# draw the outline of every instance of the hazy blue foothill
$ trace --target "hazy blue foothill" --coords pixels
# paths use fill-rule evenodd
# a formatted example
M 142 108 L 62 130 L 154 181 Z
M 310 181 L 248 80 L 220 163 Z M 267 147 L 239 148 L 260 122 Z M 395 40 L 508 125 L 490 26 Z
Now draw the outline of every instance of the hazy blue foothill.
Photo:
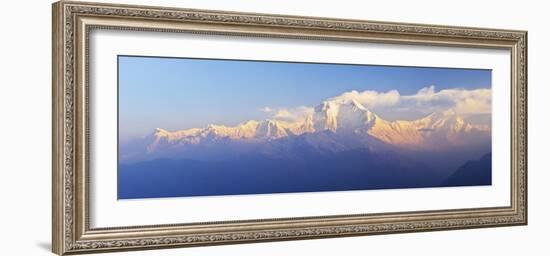
M 484 156 L 477 160 L 472 160 L 467 162 L 463 165 L 458 168 L 455 172 L 451 174 L 445 182 L 444 185 L 449 186 L 488 185 L 492 185 L 492 174 L 491 170 L 492 160 L 491 153 L 484 154 Z
M 246 155 L 234 156 L 215 161 L 182 159 L 157 159 L 119 165 L 119 179 L 118 195 L 119 199 L 223 195 L 334 191 L 341 191 L 375 189 L 415 188 L 478 185 L 491 185 L 491 169 L 490 152 L 478 160 L 460 160 L 459 164 L 455 159 L 472 159 L 487 149 L 483 147 L 465 153 L 460 149 L 443 152 L 436 152 L 420 154 L 405 151 L 391 150 L 376 152 L 363 148 L 336 152 L 324 151 L 303 142 L 308 135 L 286 139 L 270 145 L 271 153 L 273 147 L 283 147 L 286 152 L 277 159 L 261 153 L 251 153 Z M 445 161 L 452 156 L 454 161 Z
M 491 175 L 490 154 L 480 160 L 467 162 L 457 170 L 445 172 L 437 171 L 412 159 L 404 159 L 392 154 L 382 155 L 362 150 L 345 152 L 329 156 L 315 157 L 298 162 L 273 160 L 260 157 L 253 157 L 217 162 L 208 162 L 192 160 L 180 160 L 158 159 L 136 164 L 119 166 L 119 199 L 191 196 L 226 195 L 331 191 L 341 191 L 375 189 L 414 188 L 477 185 L 491 185 Z M 348 163 L 341 166 L 341 162 Z

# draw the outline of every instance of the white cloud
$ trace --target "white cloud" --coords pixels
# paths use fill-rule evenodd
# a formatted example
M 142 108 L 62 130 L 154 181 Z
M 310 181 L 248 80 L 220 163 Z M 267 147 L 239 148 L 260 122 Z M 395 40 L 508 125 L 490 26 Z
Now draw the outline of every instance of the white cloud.
M 477 89 L 469 90 L 461 88 L 445 89 L 437 92 L 434 85 L 422 88 L 412 95 L 401 95 L 397 90 L 391 90 L 386 92 L 368 91 L 358 92 L 356 91 L 346 92 L 338 96 L 328 99 L 340 102 L 345 103 L 355 100 L 376 112 L 392 119 L 413 119 L 434 112 L 452 110 L 461 115 L 491 114 L 491 89 Z
M 355 91 L 345 92 L 338 96 L 326 100 L 342 103 L 348 103 L 355 100 L 387 120 L 414 120 L 425 116 L 434 112 L 442 112 L 450 110 L 466 118 L 480 115 L 485 117 L 479 120 L 483 123 L 490 122 L 491 104 L 492 90 L 487 88 L 469 90 L 461 88 L 446 89 L 437 91 L 435 86 L 430 86 L 419 89 L 416 93 L 409 95 L 402 95 L 396 90 L 392 90 L 385 92 L 380 92 L 369 90 L 361 92 Z M 262 108 L 261 111 L 268 114 L 272 119 L 285 122 L 296 122 L 303 121 L 314 112 L 314 107 L 303 107 L 274 109 L 269 107 Z
M 270 107 L 266 106 L 262 108 L 261 107 L 260 111 L 266 113 L 271 113 L 273 111 Z
M 402 96 L 402 101 L 405 106 L 411 107 L 415 107 L 419 109 L 425 109 L 431 112 L 436 111 L 442 111 L 451 109 L 455 111 L 456 113 L 464 115 L 473 114 L 491 114 L 491 98 L 492 94 L 491 89 L 484 88 L 480 89 L 467 90 L 462 88 L 446 89 L 436 92 L 434 85 L 420 89 L 416 94 L 407 96 Z
M 284 108 L 278 110 L 272 117 L 274 119 L 280 121 L 288 122 L 292 122 L 303 121 L 305 118 L 313 113 L 314 109 L 310 107 L 301 106 L 299 107 L 290 109 Z
M 328 100 L 333 100 L 344 103 L 347 103 L 353 100 L 355 100 L 359 102 L 366 107 L 370 108 L 392 106 L 398 104 L 400 100 L 400 96 L 399 92 L 395 90 L 391 90 L 387 92 L 368 91 L 358 92 L 354 90 L 353 91 L 344 93 L 336 97 L 331 98 Z

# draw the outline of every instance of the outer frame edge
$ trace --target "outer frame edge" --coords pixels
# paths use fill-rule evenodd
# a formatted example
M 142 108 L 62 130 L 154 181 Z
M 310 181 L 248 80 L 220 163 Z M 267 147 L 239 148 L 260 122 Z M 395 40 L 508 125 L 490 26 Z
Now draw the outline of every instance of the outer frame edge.
M 236 241 L 228 240 L 209 243 L 183 244 L 168 244 L 160 246 L 150 245 L 141 246 L 117 247 L 113 244 L 103 248 L 97 247 L 91 248 L 79 247 L 79 238 L 68 239 L 64 234 L 72 231 L 64 228 L 71 225 L 64 222 L 70 218 L 71 211 L 70 206 L 65 206 L 65 195 L 73 192 L 64 192 L 65 185 L 64 180 L 65 174 L 64 159 L 64 132 L 69 132 L 65 126 L 65 109 L 69 107 L 64 101 L 65 92 L 64 84 L 69 83 L 64 80 L 65 71 L 64 64 L 65 53 L 64 32 L 65 26 L 69 26 L 64 23 L 65 7 L 71 4 L 88 4 L 93 6 L 95 3 L 66 2 L 61 1 L 53 4 L 53 41 L 52 45 L 53 63 L 53 86 L 52 90 L 54 99 L 52 103 L 53 113 L 52 135 L 53 143 L 53 176 L 53 193 L 52 250 L 59 255 L 82 253 L 114 251 L 141 250 L 160 248 L 169 248 L 239 243 L 247 243 L 306 239 L 383 234 L 374 232 L 370 233 L 337 234 L 327 235 L 278 238 Z M 521 157 L 525 159 L 524 167 L 525 171 L 525 191 L 524 195 L 525 209 L 521 212 L 516 212 L 516 217 L 523 217 L 512 222 L 483 226 L 461 226 L 438 229 L 425 229 L 405 230 L 383 233 L 387 234 L 392 233 L 424 232 L 429 231 L 461 229 L 504 226 L 527 225 L 527 160 L 527 148 L 525 148 L 525 154 Z M 525 91 L 525 100 L 527 100 L 527 33 L 524 31 L 525 46 L 519 54 L 524 54 L 524 66 L 515 66 L 519 72 L 524 74 L 522 81 L 524 86 L 520 89 Z M 523 109 L 517 108 L 521 111 L 525 111 L 525 118 L 527 118 L 527 105 Z M 524 134 L 525 146 L 527 146 L 527 130 Z M 100 6 L 112 6 L 104 4 L 96 4 Z M 136 6 L 117 6 L 123 8 Z M 525 130 L 527 126 L 527 119 L 525 119 Z M 406 25 L 420 25 L 418 24 L 410 24 L 402 23 Z M 144 8 L 154 8 L 152 5 Z M 291 18 L 296 16 L 282 16 Z M 65 208 L 69 208 L 68 214 Z M 426 25 L 435 27 L 437 25 Z M 219 12 L 222 14 L 227 12 Z
M 63 2 L 57 2 L 52 4 L 52 83 L 52 171 L 52 226 L 52 239 L 51 248 L 52 252 L 59 255 L 63 255 L 65 251 L 64 245 L 63 222 L 64 224 L 63 192 L 62 186 L 63 182 L 63 112 L 63 63 L 63 25 L 62 21 L 63 13 Z

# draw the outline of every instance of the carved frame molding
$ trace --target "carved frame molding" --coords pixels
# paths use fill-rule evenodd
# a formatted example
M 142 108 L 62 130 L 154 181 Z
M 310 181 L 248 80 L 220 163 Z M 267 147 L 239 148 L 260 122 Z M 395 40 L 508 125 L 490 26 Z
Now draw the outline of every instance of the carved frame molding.
M 488 227 L 527 224 L 527 31 L 520 31 L 457 27 L 304 17 L 138 6 L 118 5 L 61 1 L 53 5 L 53 184 L 53 251 L 61 255 L 74 253 L 189 246 L 346 236 Z M 164 225 L 140 227 L 121 227 L 101 229 L 90 229 L 88 222 L 87 164 L 88 116 L 87 100 L 88 36 L 92 29 L 114 29 L 147 31 L 201 33 L 264 37 L 298 38 L 312 40 L 338 40 L 467 47 L 511 49 L 512 57 L 512 162 L 511 207 L 503 207 L 415 212 L 368 214 L 337 216 L 318 216 L 298 218 Z

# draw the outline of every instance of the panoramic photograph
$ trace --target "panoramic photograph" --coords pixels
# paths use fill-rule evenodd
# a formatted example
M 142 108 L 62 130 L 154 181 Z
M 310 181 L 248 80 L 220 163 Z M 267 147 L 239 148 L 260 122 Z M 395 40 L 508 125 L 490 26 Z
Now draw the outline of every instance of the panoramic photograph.
M 419 188 L 491 185 L 491 115 L 492 111 L 491 70 L 473 69 L 263 61 L 131 56 L 120 55 L 118 61 L 118 199 L 133 199 L 202 196 L 246 195 L 261 194 Z

